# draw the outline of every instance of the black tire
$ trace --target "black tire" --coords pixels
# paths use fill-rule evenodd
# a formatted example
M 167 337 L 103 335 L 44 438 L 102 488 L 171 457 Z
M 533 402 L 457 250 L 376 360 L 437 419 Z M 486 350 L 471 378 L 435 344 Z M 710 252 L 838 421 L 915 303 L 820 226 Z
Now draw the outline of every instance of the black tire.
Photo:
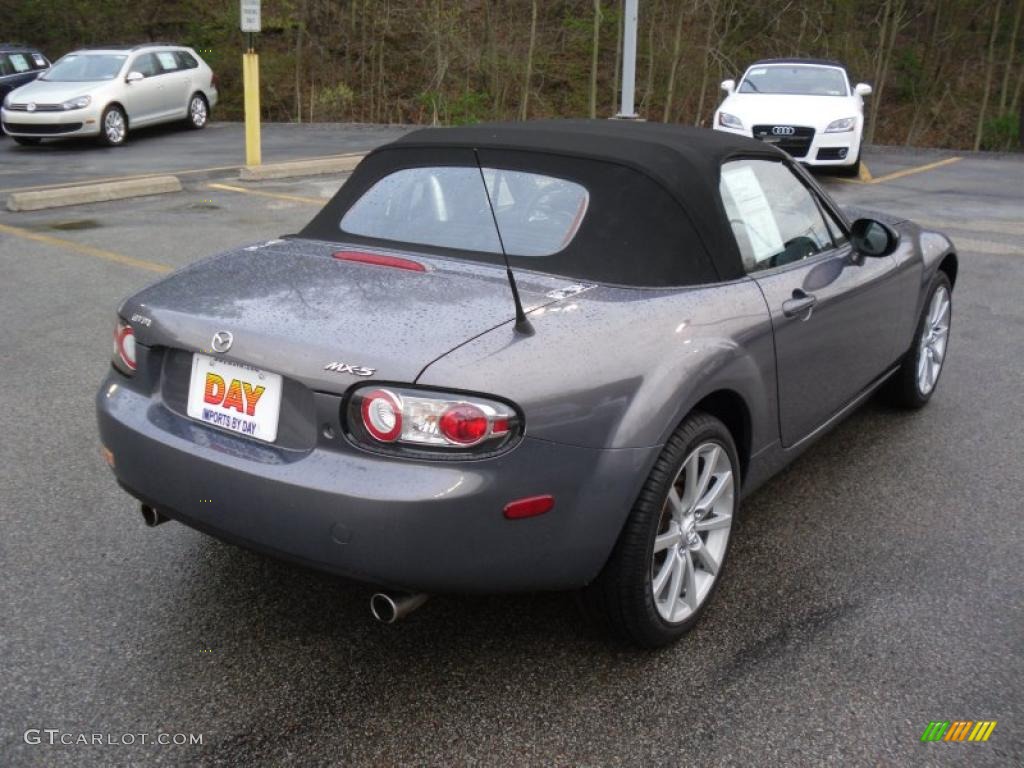
M 191 129 L 196 130 L 204 128 L 208 122 L 209 116 L 209 105 L 207 100 L 202 93 L 196 92 L 190 97 L 187 110 L 186 122 Z M 194 105 L 197 101 L 202 103 L 202 109 L 201 113 L 202 117 L 201 122 L 197 122 L 198 118 L 198 114 L 194 109 Z
M 106 146 L 113 147 L 122 146 L 127 139 L 128 131 L 128 122 L 124 110 L 116 104 L 111 104 L 104 111 L 101 118 L 99 139 L 100 143 Z M 108 117 L 114 113 L 119 115 L 123 129 L 118 135 L 112 135 L 107 127 Z
M 652 589 L 654 562 L 654 543 L 661 527 L 670 489 L 682 470 L 685 460 L 700 446 L 712 442 L 725 451 L 732 471 L 732 492 L 731 515 L 735 521 L 739 505 L 739 463 L 734 441 L 729 431 L 719 419 L 697 410 L 689 415 L 668 441 L 642 489 L 609 559 L 598 577 L 583 590 L 581 602 L 586 613 L 596 622 L 627 643 L 646 648 L 657 648 L 676 641 L 695 625 L 717 589 L 728 552 L 728 540 L 720 557 L 716 574 L 710 588 L 696 609 L 682 621 L 668 622 L 658 611 Z
M 904 357 L 899 369 L 886 384 L 884 392 L 887 400 L 895 406 L 910 409 L 920 409 L 929 402 L 936 389 L 943 370 L 948 349 L 949 333 L 951 329 L 952 311 L 952 287 L 948 275 L 940 269 L 933 278 L 928 290 L 917 324 L 911 347 Z M 928 317 L 934 296 L 940 288 L 945 290 L 950 302 L 950 310 L 942 359 L 933 383 L 927 392 L 922 391 L 918 373 L 922 355 L 926 353 L 921 342 L 928 327 Z
M 853 164 L 849 166 L 838 166 L 836 172 L 838 176 L 846 178 L 854 178 L 859 177 L 861 165 L 861 162 L 858 156 L 858 160 Z
M 12 136 L 15 142 L 23 146 L 35 146 L 41 144 L 41 138 L 35 137 L 16 136 Z

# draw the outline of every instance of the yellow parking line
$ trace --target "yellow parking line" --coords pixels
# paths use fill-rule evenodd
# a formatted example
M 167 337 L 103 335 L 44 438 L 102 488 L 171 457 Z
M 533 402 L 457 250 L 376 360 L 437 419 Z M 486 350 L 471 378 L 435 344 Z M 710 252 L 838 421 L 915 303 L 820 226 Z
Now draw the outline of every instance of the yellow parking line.
M 875 177 L 866 183 L 876 184 L 931 170 L 958 162 L 963 158 L 958 156 L 945 159 L 931 163 L 894 172 L 880 177 Z
M 873 178 L 867 165 L 861 160 L 859 168 L 858 177 L 861 182 L 871 182 Z
M 38 242 L 58 248 L 73 251 L 108 261 L 160 273 L 165 273 L 171 271 L 171 266 L 134 258 L 129 256 L 52 236 L 2 224 L 0 224 L 0 233 Z
M 326 199 L 303 196 L 269 192 L 260 190 L 248 189 L 231 185 L 216 183 L 210 183 L 206 185 L 209 188 L 229 191 L 233 192 L 260 196 L 323 206 L 327 201 Z

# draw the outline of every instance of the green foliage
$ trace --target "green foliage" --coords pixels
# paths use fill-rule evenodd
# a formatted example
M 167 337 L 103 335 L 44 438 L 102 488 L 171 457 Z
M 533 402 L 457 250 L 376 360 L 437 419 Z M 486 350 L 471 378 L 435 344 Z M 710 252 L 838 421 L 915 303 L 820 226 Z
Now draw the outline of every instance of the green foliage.
M 319 120 L 330 122 L 343 121 L 347 116 L 350 108 L 355 99 L 355 94 L 352 88 L 345 83 L 340 81 L 332 85 L 324 87 L 317 91 L 315 95 L 315 114 Z
M 1020 121 L 1018 115 L 1004 114 L 988 120 L 984 123 L 983 127 L 981 148 L 985 150 L 1005 150 L 1019 148 L 1020 132 Z

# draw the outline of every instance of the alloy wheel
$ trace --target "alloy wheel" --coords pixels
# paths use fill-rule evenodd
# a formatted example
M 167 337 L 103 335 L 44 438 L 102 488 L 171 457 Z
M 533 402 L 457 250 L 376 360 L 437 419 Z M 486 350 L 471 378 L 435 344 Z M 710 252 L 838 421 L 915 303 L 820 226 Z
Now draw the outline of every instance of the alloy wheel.
M 949 293 L 945 286 L 940 285 L 933 294 L 925 320 L 925 326 L 922 331 L 918 356 L 917 383 L 922 396 L 929 394 L 937 382 L 946 351 L 950 324 L 951 304 Z
M 125 134 L 125 121 L 124 117 L 120 111 L 116 109 L 111 109 L 107 114 L 104 120 L 104 130 L 106 138 L 110 144 L 119 144 L 124 140 Z
M 194 127 L 199 128 L 203 127 L 207 120 L 207 109 L 205 101 L 200 96 L 194 96 L 191 102 L 189 112 L 191 121 Z
M 692 615 L 705 600 L 718 576 L 725 554 L 731 530 L 735 488 L 733 467 L 728 452 L 718 443 L 708 442 L 700 445 L 688 455 L 672 484 L 663 508 L 653 550 L 651 570 L 651 587 L 657 612 L 666 621 L 677 624 Z

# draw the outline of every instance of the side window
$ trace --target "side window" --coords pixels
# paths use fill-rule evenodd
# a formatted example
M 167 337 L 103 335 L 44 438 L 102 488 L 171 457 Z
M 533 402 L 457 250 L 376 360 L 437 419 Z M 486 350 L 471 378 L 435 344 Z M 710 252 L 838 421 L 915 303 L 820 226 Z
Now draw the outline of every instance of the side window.
M 165 72 L 172 72 L 180 69 L 179 64 L 174 52 L 170 51 L 161 51 L 156 54 L 161 69 Z
M 29 71 L 31 68 L 28 58 L 24 53 L 12 53 L 7 55 L 10 63 L 16 73 L 23 73 Z
M 800 260 L 833 248 L 834 242 L 813 195 L 783 163 L 765 160 L 737 160 L 724 164 L 721 171 L 720 192 L 746 271 L 751 272 L 771 268 Z
M 175 53 L 181 68 L 186 69 L 194 69 L 198 67 L 198 62 L 192 55 L 185 51 L 177 51 Z
M 45 57 L 40 53 L 36 52 L 31 54 L 32 63 L 34 69 L 46 69 L 49 65 Z
M 156 57 L 152 54 L 148 53 L 140 55 L 136 58 L 129 69 L 129 71 L 138 71 L 147 78 L 157 75 L 160 71 L 157 62 Z
M 822 210 L 833 241 L 837 247 L 848 243 L 848 238 L 842 226 L 832 213 L 822 205 Z
M 7 55 L 0 53 L 0 77 L 7 76 L 13 74 L 13 69 L 9 63 L 8 64 Z

